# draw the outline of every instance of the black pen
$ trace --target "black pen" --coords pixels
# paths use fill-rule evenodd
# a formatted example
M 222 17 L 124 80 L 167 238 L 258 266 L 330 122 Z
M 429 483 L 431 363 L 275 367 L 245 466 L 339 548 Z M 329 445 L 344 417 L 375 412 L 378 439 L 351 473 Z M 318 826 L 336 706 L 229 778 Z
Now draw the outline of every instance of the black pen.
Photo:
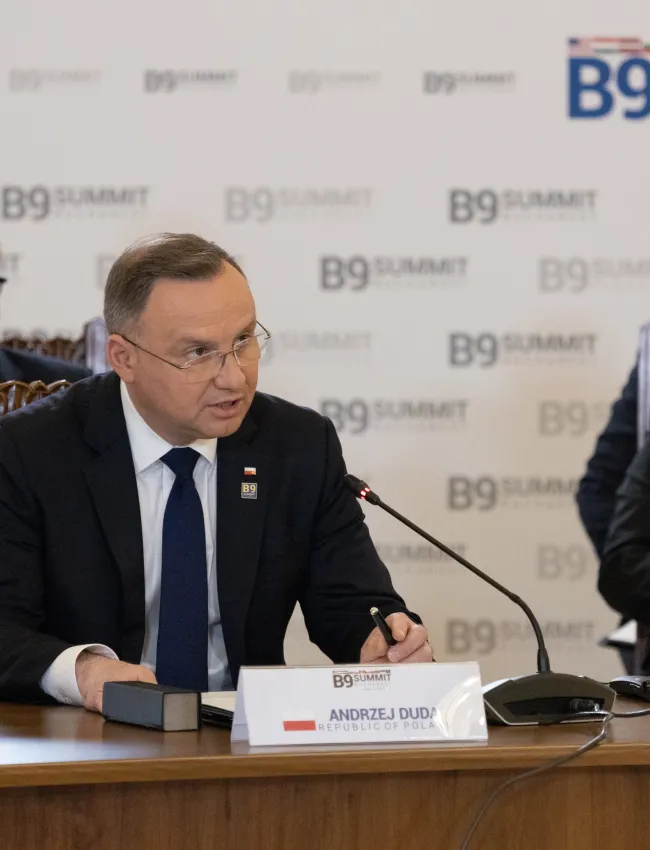
M 398 643 L 393 636 L 389 626 L 386 620 L 377 607 L 370 608 L 370 613 L 377 627 L 380 631 L 386 642 L 390 646 L 394 646 Z

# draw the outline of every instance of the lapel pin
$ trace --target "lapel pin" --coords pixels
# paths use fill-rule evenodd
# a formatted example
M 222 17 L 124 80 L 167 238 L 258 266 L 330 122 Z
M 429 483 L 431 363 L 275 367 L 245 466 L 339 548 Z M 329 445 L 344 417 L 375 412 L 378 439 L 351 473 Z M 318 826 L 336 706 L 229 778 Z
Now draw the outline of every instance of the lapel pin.
M 241 482 L 241 499 L 258 499 L 258 484 L 255 482 Z
M 256 474 L 256 467 L 250 467 L 246 466 L 245 468 L 244 466 L 244 475 L 247 476 L 255 476 Z

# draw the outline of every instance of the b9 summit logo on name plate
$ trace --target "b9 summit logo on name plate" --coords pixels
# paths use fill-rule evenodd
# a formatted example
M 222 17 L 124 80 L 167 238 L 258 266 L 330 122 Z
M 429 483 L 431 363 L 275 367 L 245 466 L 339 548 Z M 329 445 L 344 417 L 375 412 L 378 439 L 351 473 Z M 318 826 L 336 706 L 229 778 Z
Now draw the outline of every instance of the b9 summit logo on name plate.
M 332 681 L 333 687 L 337 689 L 344 688 L 352 688 L 356 687 L 365 690 L 382 690 L 388 687 L 391 680 L 392 672 L 390 668 L 377 668 L 363 669 L 352 672 L 344 670 L 340 671 L 333 671 L 332 676 Z
M 569 55 L 568 63 L 569 75 L 568 110 L 570 119 L 599 119 L 616 112 L 625 120 L 644 120 L 650 113 L 650 44 L 637 37 L 590 37 L 586 38 L 570 38 L 568 43 Z

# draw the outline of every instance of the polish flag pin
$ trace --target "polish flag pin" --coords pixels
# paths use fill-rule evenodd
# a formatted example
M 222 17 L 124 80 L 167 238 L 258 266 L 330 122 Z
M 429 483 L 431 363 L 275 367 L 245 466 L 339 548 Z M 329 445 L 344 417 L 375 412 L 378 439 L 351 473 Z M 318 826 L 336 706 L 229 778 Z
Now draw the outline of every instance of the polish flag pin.
M 244 467 L 244 475 L 248 476 L 251 475 L 256 475 L 256 467 Z

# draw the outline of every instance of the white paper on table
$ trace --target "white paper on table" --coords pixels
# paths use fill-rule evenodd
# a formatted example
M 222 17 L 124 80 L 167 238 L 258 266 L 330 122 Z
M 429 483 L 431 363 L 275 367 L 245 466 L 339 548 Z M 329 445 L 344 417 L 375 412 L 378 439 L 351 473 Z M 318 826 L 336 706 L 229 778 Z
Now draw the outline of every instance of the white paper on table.
M 201 705 L 207 706 L 229 711 L 234 713 L 236 698 L 236 691 L 223 691 L 221 692 L 206 692 L 201 694 Z
M 626 623 L 618 627 L 608 635 L 606 637 L 603 642 L 606 646 L 623 647 L 634 647 L 637 640 L 637 621 L 631 620 Z

